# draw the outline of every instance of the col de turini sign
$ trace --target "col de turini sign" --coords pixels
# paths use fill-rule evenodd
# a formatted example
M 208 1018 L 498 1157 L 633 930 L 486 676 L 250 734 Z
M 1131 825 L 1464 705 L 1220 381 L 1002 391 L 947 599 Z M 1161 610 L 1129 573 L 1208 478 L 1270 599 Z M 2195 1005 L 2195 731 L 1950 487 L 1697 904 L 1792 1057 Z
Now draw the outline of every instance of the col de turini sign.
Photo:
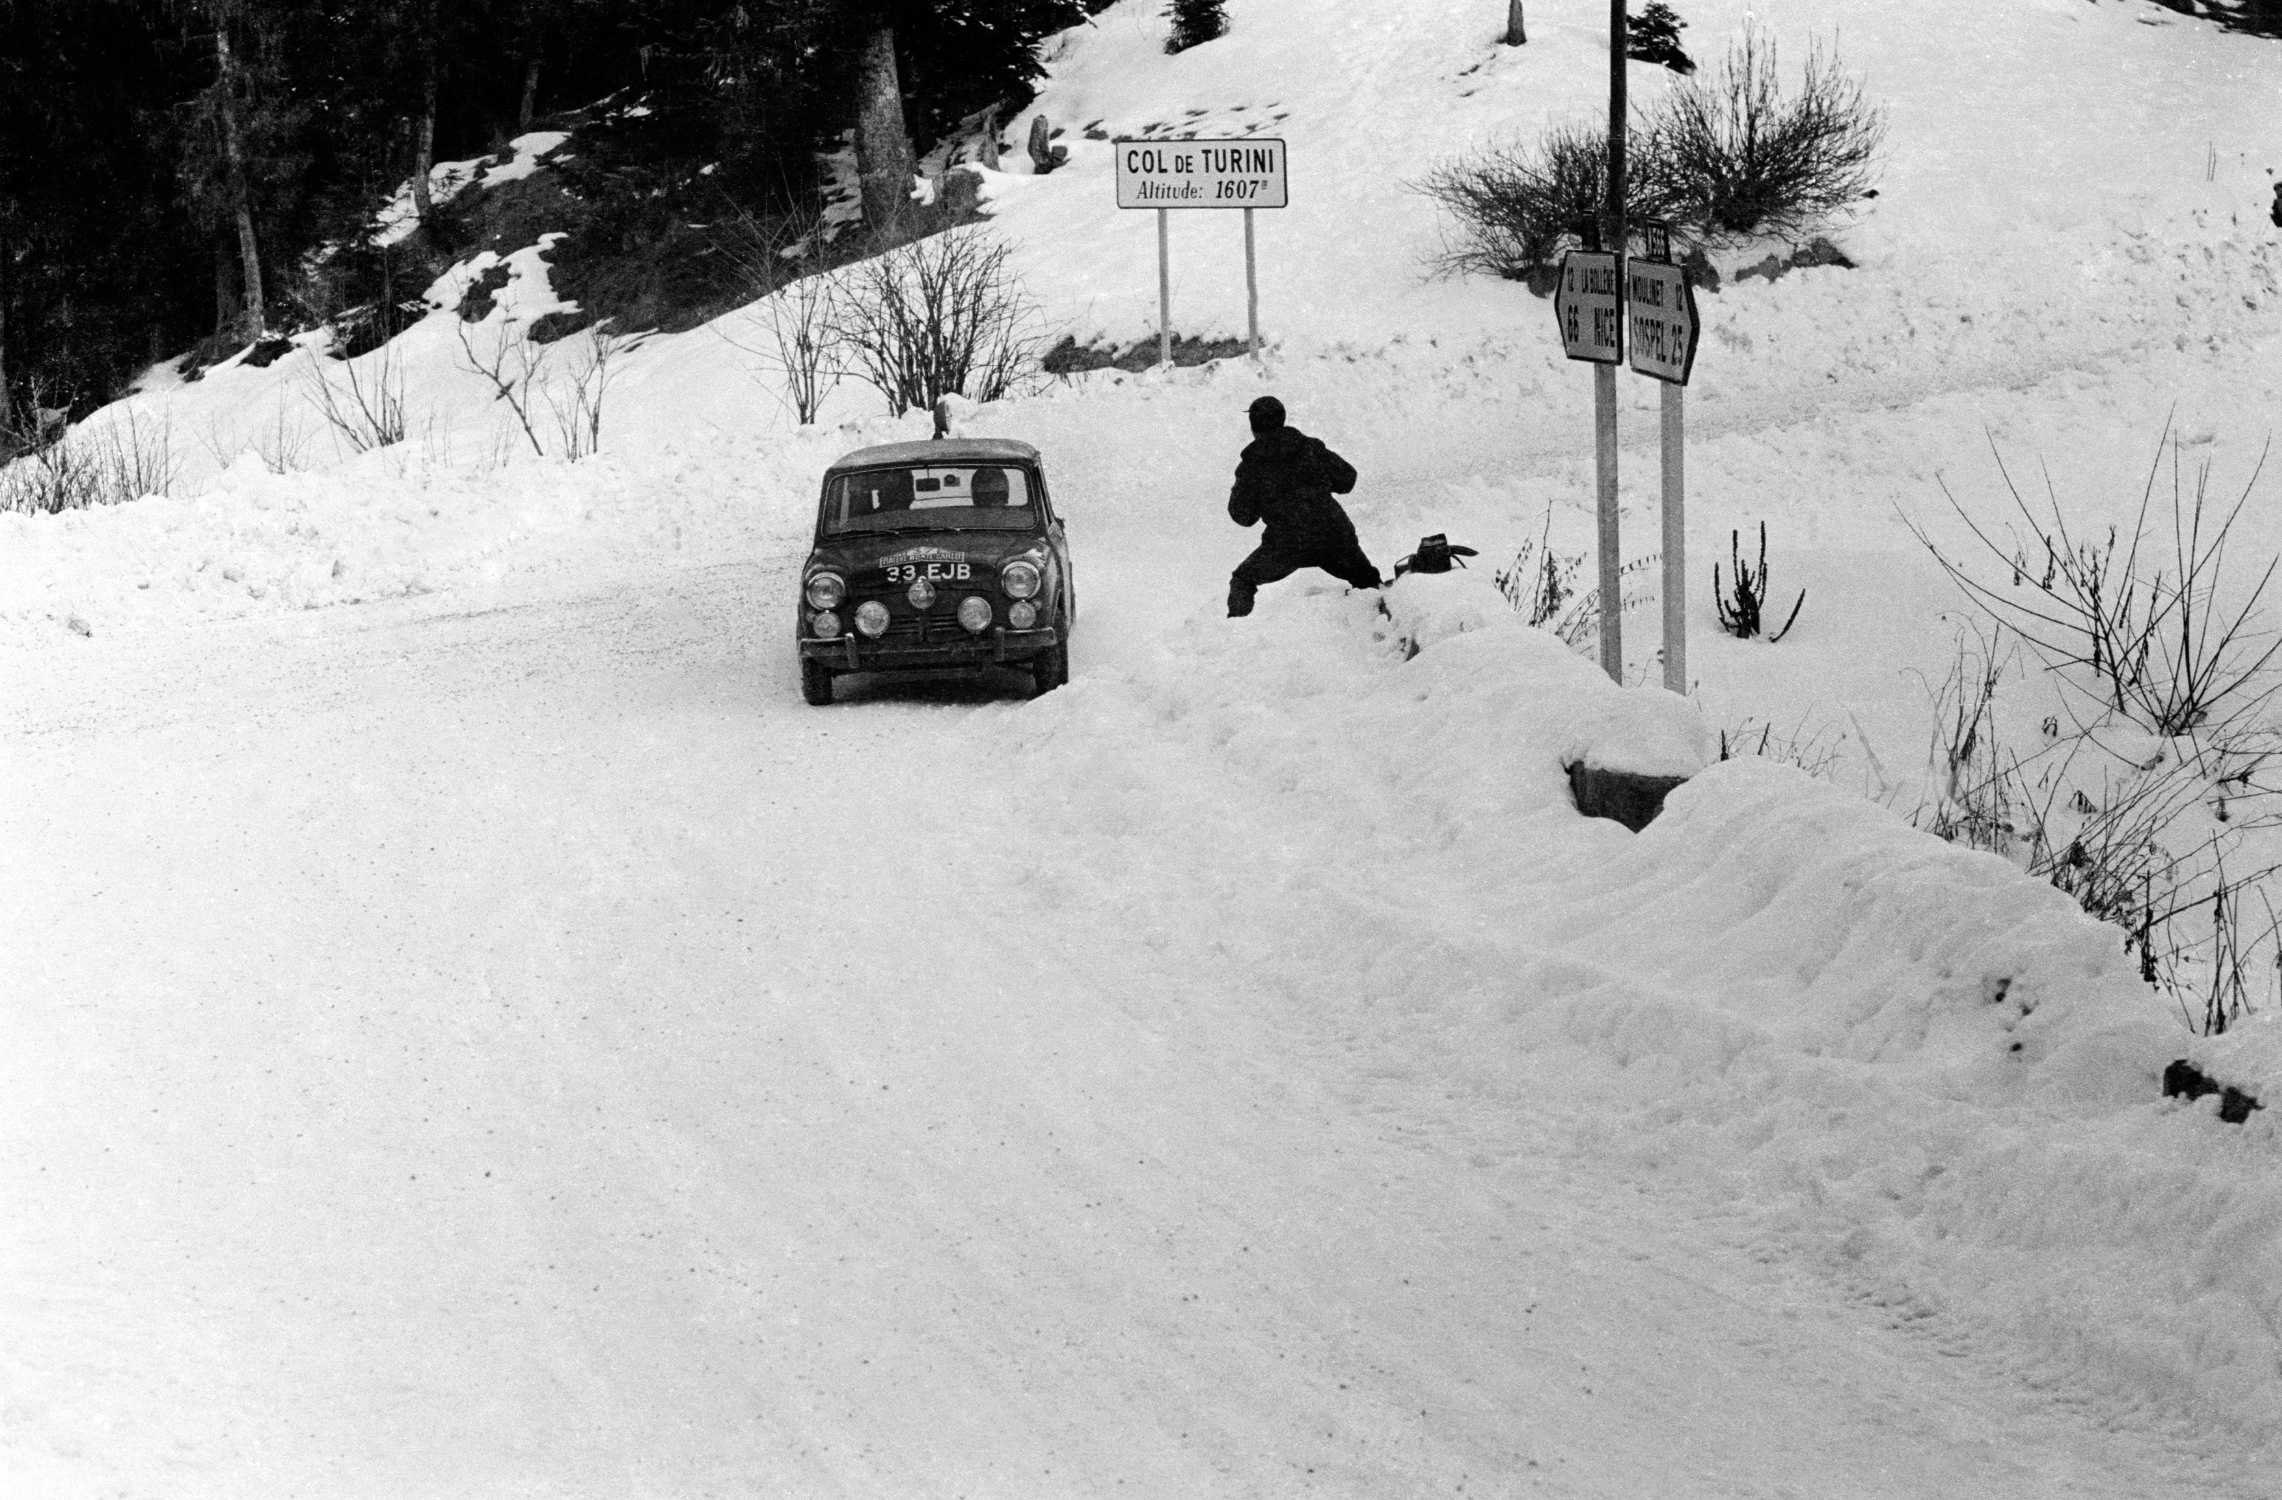
M 1117 204 L 1121 208 L 1281 208 L 1288 205 L 1284 141 L 1272 137 L 1213 140 L 1119 140 L 1114 143 Z
M 1161 365 L 1172 364 L 1168 220 L 1171 209 L 1243 209 L 1249 346 L 1254 355 L 1259 350 L 1258 302 L 1252 209 L 1288 207 L 1285 142 L 1275 138 L 1118 140 L 1112 142 L 1117 207 L 1157 210 Z

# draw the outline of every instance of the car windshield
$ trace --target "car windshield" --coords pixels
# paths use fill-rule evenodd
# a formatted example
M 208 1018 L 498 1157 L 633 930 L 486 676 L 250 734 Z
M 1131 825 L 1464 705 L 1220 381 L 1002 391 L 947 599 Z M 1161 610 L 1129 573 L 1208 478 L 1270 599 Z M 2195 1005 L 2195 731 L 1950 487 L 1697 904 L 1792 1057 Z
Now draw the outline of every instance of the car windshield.
M 930 465 L 873 469 L 833 474 L 827 479 L 823 501 L 824 530 L 829 534 L 902 531 L 1025 530 L 1038 525 L 1030 473 L 1021 466 L 1010 464 Z

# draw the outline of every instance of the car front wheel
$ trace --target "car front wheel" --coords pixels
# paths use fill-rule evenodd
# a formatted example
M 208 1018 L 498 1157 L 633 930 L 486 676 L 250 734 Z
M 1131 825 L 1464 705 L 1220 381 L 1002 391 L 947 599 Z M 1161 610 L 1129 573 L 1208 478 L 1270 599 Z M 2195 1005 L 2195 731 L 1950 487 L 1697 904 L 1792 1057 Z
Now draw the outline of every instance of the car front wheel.
M 804 700 L 811 706 L 827 706 L 833 701 L 833 670 L 816 659 L 804 658 L 801 663 L 801 683 Z

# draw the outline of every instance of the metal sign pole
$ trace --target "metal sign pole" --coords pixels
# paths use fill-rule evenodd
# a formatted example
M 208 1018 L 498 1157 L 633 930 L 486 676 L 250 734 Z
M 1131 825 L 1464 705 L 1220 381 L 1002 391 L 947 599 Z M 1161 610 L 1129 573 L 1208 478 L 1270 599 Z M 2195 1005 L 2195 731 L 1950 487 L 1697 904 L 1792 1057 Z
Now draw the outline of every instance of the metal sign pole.
M 1684 508 L 1685 387 L 1691 375 L 1701 326 L 1688 273 L 1671 261 L 1669 224 L 1651 218 L 1639 224 L 1644 254 L 1629 261 L 1626 276 L 1629 351 L 1633 370 L 1661 382 L 1663 673 L 1665 688 L 1683 695 L 1687 692 L 1685 588 L 1686 568 Z
M 1160 206 L 1157 210 L 1160 305 L 1160 366 L 1171 366 L 1172 360 L 1169 312 L 1169 266 L 1168 259 L 1169 233 L 1168 228 L 1169 210 Z
M 1249 206 L 1243 210 L 1249 339 L 1249 354 L 1256 359 L 1259 349 L 1258 298 L 1257 289 L 1254 226 L 1254 210 Z
M 1579 226 L 1579 236 L 1587 248 L 1565 255 L 1553 300 L 1555 316 L 1566 357 L 1594 362 L 1600 626 L 1603 668 L 1620 682 L 1622 666 L 1617 488 L 1617 418 L 1614 368 L 1624 360 L 1625 335 L 1623 281 L 1625 258 L 1621 253 L 1600 250 L 1602 226 L 1587 221 Z
M 1664 685 L 1668 690 L 1685 696 L 1687 689 L 1686 662 L 1684 479 L 1684 385 L 1668 381 L 1662 382 L 1661 413 L 1663 532 L 1663 611 Z
M 1618 495 L 1618 442 L 1615 369 L 1613 363 L 1597 365 L 1595 374 L 1601 666 L 1615 682 L 1623 683 Z M 1621 281 L 1627 244 L 1625 218 L 1626 0 L 1610 0 L 1610 80 L 1606 228 L 1606 246 L 1616 256 L 1617 274 Z
M 1160 317 L 1159 366 L 1174 363 L 1170 316 L 1169 213 L 1171 209 L 1243 209 L 1250 350 L 1256 358 L 1260 350 L 1254 209 L 1288 207 L 1285 142 L 1279 138 L 1242 137 L 1223 139 L 1119 139 L 1113 143 L 1117 207 L 1157 211 Z
M 1595 409 L 1598 579 L 1600 610 L 1600 658 L 1603 669 L 1615 681 L 1622 683 L 1623 657 L 1621 639 L 1621 581 L 1619 568 L 1618 441 L 1615 367 L 1606 363 L 1594 366 Z

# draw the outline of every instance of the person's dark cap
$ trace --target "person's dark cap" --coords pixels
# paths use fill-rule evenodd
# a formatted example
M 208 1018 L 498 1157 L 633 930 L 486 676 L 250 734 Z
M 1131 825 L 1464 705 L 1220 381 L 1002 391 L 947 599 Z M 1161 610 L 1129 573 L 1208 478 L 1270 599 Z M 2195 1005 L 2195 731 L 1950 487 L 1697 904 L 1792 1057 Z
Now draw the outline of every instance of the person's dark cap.
M 1249 424 L 1255 433 L 1263 433 L 1279 429 L 1285 425 L 1286 415 L 1284 405 L 1274 396 L 1263 396 L 1253 401 L 1248 408 Z

